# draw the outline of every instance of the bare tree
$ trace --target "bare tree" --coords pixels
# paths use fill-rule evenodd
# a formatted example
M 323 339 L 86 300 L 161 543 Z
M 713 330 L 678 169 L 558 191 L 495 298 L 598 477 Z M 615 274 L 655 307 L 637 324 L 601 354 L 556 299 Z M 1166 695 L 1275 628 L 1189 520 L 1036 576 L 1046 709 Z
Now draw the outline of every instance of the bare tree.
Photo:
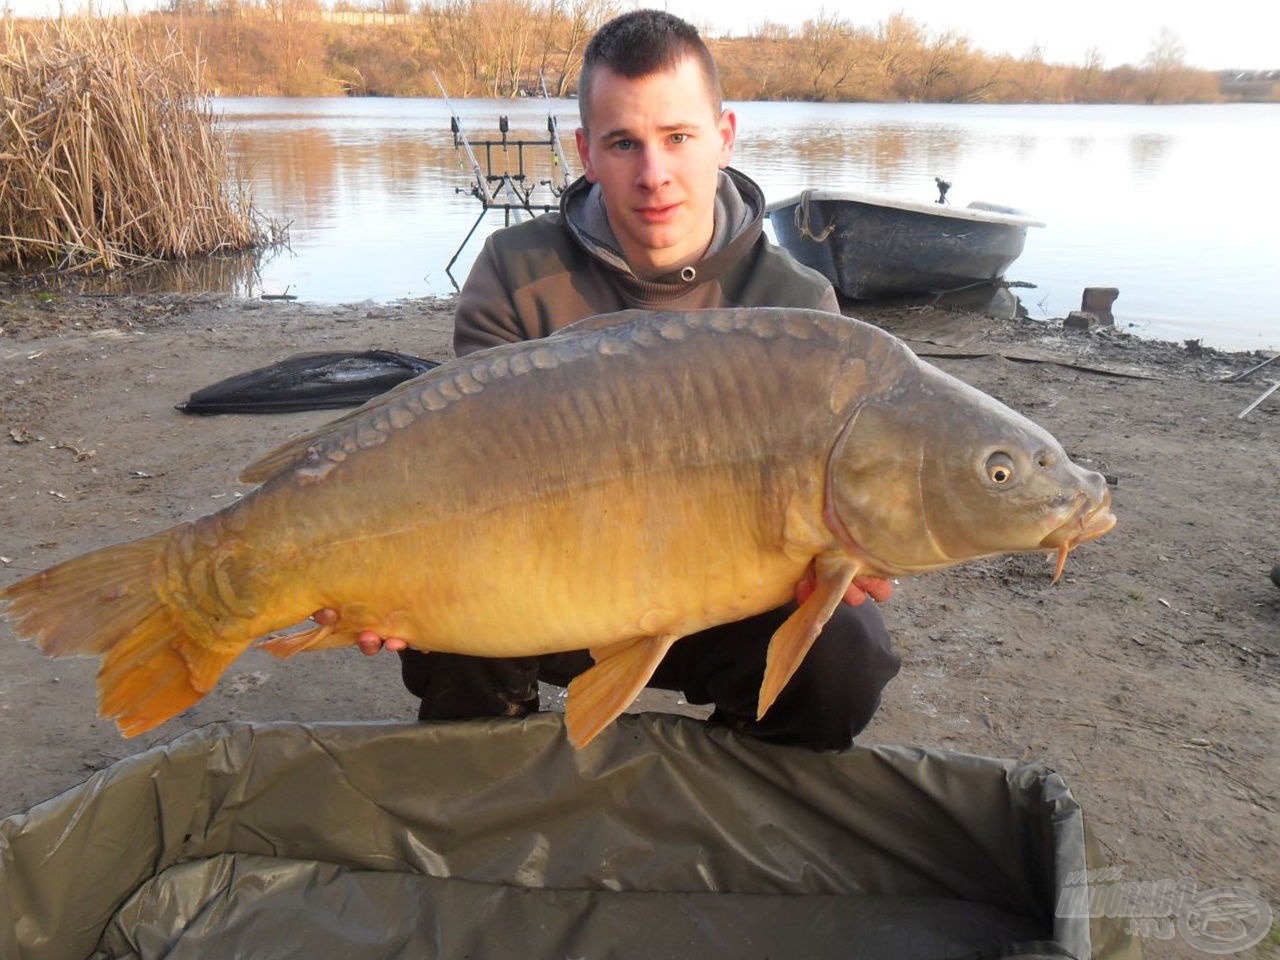
M 937 37 L 923 50 L 923 57 L 917 72 L 918 98 L 922 100 L 944 101 L 957 99 L 955 92 L 947 84 L 969 56 L 968 39 L 955 31 L 947 31 Z
M 1146 103 L 1154 103 L 1160 100 L 1173 98 L 1179 80 L 1188 71 L 1185 62 L 1186 49 L 1175 32 L 1165 25 L 1160 30 L 1142 64 L 1149 77 L 1146 99 Z
M 774 41 L 782 41 L 789 40 L 792 35 L 790 27 L 777 21 L 766 19 L 750 31 L 751 35 L 761 40 Z
M 848 20 L 821 9 L 816 18 L 805 21 L 800 32 L 800 42 L 808 55 L 804 65 L 810 99 L 817 101 L 835 99 L 847 80 L 854 65 L 852 46 L 853 28 Z
M 570 0 L 567 9 L 567 20 L 560 46 L 560 59 L 559 78 L 555 88 L 556 96 L 563 97 L 567 95 L 571 86 L 576 84 L 587 42 L 598 27 L 613 17 L 618 10 L 618 0 Z
M 877 25 L 875 32 L 878 50 L 877 65 L 882 87 L 887 92 L 900 97 L 907 96 L 907 81 L 913 70 L 913 64 L 919 60 L 926 40 L 923 30 L 916 22 L 899 11 Z
M 181 34 L 185 47 L 207 58 L 209 80 L 223 94 L 288 93 L 303 95 L 332 92 L 340 82 L 350 92 L 416 95 L 435 92 L 431 71 L 438 72 L 451 96 L 510 96 L 531 88 L 542 72 L 552 93 L 563 96 L 574 90 L 586 44 L 599 25 L 619 11 L 623 0 L 159 0 L 169 11 L 145 18 L 145 29 Z M 1189 68 L 1180 39 L 1167 28 L 1159 33 L 1142 65 L 1107 69 L 1100 51 L 1091 47 L 1080 67 L 1049 63 L 1037 46 L 1020 57 L 994 56 L 974 48 L 969 39 L 957 33 L 932 34 L 901 12 L 869 29 L 860 28 L 836 13 L 824 11 L 797 29 L 765 20 L 751 36 L 713 39 L 727 97 L 832 100 L 984 101 L 1001 99 L 1100 102 L 1212 102 L 1221 98 L 1216 73 Z M 341 28 L 325 23 L 336 15 Z
M 445 0 L 439 4 L 429 3 L 422 8 L 422 15 L 429 33 L 433 37 L 440 52 L 439 71 L 450 95 L 466 98 L 474 95 L 482 82 L 483 60 L 483 38 L 475 27 L 480 18 L 476 14 L 476 0 Z
M 1093 102 L 1097 96 L 1099 83 L 1105 67 L 1105 56 L 1097 46 L 1091 46 L 1086 50 L 1083 65 L 1077 73 L 1075 79 L 1076 92 L 1075 100 L 1085 102 Z

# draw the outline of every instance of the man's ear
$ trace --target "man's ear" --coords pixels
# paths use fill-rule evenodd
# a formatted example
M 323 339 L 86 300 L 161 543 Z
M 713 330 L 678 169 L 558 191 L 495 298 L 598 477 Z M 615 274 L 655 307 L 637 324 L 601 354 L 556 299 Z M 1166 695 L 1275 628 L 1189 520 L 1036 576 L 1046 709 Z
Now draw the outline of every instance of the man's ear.
M 584 128 L 579 127 L 575 131 L 575 141 L 585 176 L 588 182 L 595 183 L 597 179 L 590 155 L 588 134 Z
M 736 115 L 731 109 L 723 109 L 718 122 L 718 131 L 721 137 L 721 147 L 719 161 L 719 167 L 723 168 L 729 166 L 732 159 L 733 148 L 736 140 Z

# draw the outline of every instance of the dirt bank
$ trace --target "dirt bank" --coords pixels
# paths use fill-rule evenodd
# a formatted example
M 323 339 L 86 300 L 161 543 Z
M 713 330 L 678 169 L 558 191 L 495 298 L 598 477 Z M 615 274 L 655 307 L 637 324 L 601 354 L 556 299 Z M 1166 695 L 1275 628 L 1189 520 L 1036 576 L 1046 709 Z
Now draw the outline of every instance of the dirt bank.
M 873 316 L 943 367 L 1029 415 L 1058 435 L 1070 453 L 1113 477 L 1117 530 L 1071 555 L 1062 583 L 1050 586 L 1051 566 L 1041 556 L 996 560 L 903 582 L 885 612 L 905 663 L 864 741 L 918 744 L 1046 763 L 1062 772 L 1084 804 L 1105 851 L 1132 881 L 1192 876 L 1202 888 L 1244 881 L 1280 910 L 1280 765 L 1275 760 L 1280 714 L 1280 593 L 1267 577 L 1280 553 L 1280 393 L 1241 420 L 1236 415 L 1280 374 L 1274 365 L 1239 383 L 1222 381 L 1261 359 L 1145 342 L 1120 334 L 1076 335 L 1037 324 L 918 309 L 897 309 Z M 74 298 L 41 303 L 25 295 L 0 308 L 0 584 L 59 560 L 210 512 L 246 489 L 234 480 L 241 466 L 287 437 L 329 420 L 333 413 L 192 418 L 172 407 L 198 386 L 302 350 L 382 347 L 434 358 L 450 356 L 450 303 L 438 301 L 328 308 L 204 298 Z M 121 757 L 220 718 L 406 720 L 414 711 L 391 656 L 366 661 L 353 652 L 318 653 L 283 665 L 250 651 L 206 700 L 152 734 L 127 742 L 94 716 L 93 661 L 50 661 L 0 628 L 0 815 L 21 811 Z M 1174 944 L 1152 944 L 1153 957 L 1178 953 Z

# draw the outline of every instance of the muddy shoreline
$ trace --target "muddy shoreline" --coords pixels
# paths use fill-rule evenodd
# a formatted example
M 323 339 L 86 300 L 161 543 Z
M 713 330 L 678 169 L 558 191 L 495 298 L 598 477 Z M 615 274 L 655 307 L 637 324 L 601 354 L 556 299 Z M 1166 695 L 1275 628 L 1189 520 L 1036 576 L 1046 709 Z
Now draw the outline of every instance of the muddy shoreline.
M 1113 330 L 1083 334 L 1044 324 L 923 308 L 850 311 L 902 335 L 919 354 L 1020 410 L 1056 434 L 1071 454 L 1110 475 L 1119 525 L 1110 535 L 1071 554 L 1062 583 L 1050 586 L 1051 566 L 1040 556 L 993 560 L 903 582 L 884 612 L 905 665 L 862 741 L 921 745 L 1040 762 L 1059 770 L 1080 799 L 1108 858 L 1132 881 L 1192 876 L 1202 889 L 1237 882 L 1255 888 L 1280 912 L 1280 592 L 1267 576 L 1280 557 L 1280 392 L 1240 420 L 1236 415 L 1280 375 L 1279 363 L 1237 382 L 1225 381 L 1264 358 L 1143 340 Z M 18 292 L 0 305 L 0 583 L 6 584 L 59 560 L 210 512 L 248 489 L 234 480 L 240 468 L 277 443 L 335 417 L 332 411 L 264 416 L 185 417 L 173 407 L 200 386 L 301 351 L 385 348 L 441 361 L 451 356 L 451 300 L 325 307 L 202 296 L 41 297 Z M 92 660 L 49 661 L 0 625 L 0 816 L 20 812 L 123 757 L 214 720 L 407 720 L 415 710 L 390 656 L 367 660 L 343 650 L 282 664 L 252 650 L 236 663 L 213 694 L 157 731 L 128 742 L 95 716 Z M 648 709 L 686 709 L 670 698 L 645 694 Z M 1151 956 L 1179 955 L 1177 943 L 1149 944 Z

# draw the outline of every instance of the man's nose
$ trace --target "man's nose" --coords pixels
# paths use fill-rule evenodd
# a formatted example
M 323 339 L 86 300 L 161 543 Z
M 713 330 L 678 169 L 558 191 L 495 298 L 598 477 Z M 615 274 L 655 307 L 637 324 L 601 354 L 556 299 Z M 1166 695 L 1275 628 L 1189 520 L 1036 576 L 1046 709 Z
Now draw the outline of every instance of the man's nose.
M 637 183 L 642 189 L 655 190 L 666 184 L 670 178 L 665 156 L 661 150 L 651 147 L 646 147 L 641 152 L 639 168 L 637 172 Z

